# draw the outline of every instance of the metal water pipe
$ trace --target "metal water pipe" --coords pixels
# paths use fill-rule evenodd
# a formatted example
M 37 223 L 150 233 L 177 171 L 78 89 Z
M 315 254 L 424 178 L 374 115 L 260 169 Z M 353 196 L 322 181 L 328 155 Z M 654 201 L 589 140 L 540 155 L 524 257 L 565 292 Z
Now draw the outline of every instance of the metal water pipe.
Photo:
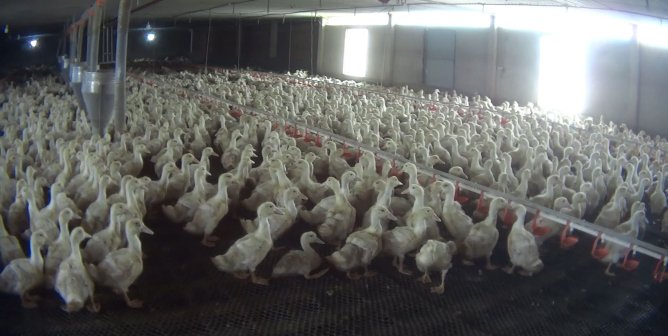
M 116 133 L 121 133 L 125 130 L 126 85 L 125 87 L 126 77 L 127 53 L 127 45 L 130 16 L 131 0 L 120 0 L 117 25 L 116 59 L 115 76 L 114 75 L 115 85 L 114 107 L 113 111 L 114 117 L 114 122 Z

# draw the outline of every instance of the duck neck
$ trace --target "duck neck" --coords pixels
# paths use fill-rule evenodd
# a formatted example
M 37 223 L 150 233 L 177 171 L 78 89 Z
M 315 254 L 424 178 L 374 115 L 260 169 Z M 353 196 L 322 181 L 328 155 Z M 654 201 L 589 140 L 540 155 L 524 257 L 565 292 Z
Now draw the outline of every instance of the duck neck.
M 489 206 L 488 215 L 485 221 L 487 225 L 495 227 L 496 225 L 497 218 L 500 207 L 498 203 L 493 201 L 492 201 Z
M 312 248 L 311 244 L 311 240 L 305 237 L 304 237 L 300 239 L 300 243 L 303 250 L 308 256 L 316 256 L 318 255 L 316 251 Z
M 394 190 L 394 187 L 390 184 L 386 184 L 382 192 L 377 199 L 376 204 L 381 205 L 386 207 L 390 207 L 389 206 L 391 202 L 391 197 Z
M 370 224 L 366 231 L 371 233 L 375 235 L 381 235 L 383 230 L 380 218 L 378 218 L 377 214 L 373 210 L 370 217 Z
M 134 251 L 138 253 L 141 253 L 141 242 L 139 238 L 139 233 L 137 232 L 132 232 L 126 228 L 126 237 L 128 244 L 128 248 L 132 251 Z
M 75 259 L 76 260 L 81 261 L 82 259 L 80 248 L 81 239 L 75 239 L 75 237 L 69 237 L 70 239 L 70 244 L 71 254 Z
M 30 261 L 32 265 L 37 267 L 38 269 L 42 269 L 44 261 L 43 257 L 40 250 L 41 249 L 41 245 L 33 239 L 31 239 L 30 244 Z
M 424 193 L 422 192 L 418 192 L 413 195 L 414 199 L 413 208 L 412 206 L 413 211 L 415 211 L 423 207 L 424 207 Z
M 68 221 L 63 220 L 59 219 L 59 233 L 58 240 L 64 241 L 69 240 L 70 234 L 68 225 Z
M 271 234 L 269 218 L 268 216 L 266 217 L 261 217 L 259 221 L 258 229 L 255 231 L 255 235 L 259 237 L 268 241 L 272 241 Z
M 222 182 L 218 184 L 218 186 L 217 197 L 225 202 L 228 201 L 228 197 L 227 184 L 224 182 Z

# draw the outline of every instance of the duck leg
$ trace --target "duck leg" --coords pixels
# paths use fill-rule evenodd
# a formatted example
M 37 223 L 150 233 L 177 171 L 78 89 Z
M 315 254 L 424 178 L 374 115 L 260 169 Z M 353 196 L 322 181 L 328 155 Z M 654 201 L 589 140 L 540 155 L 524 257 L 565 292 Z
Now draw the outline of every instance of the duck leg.
M 21 301 L 23 308 L 30 309 L 37 308 L 38 305 L 36 301 L 35 300 L 31 300 L 28 294 L 27 293 L 23 293 L 25 294 L 21 295 Z
M 232 275 L 239 279 L 246 279 L 248 278 L 250 274 L 249 273 L 239 272 L 233 272 Z
M 208 247 L 213 247 L 215 246 L 215 242 L 219 240 L 218 236 L 208 235 L 205 234 L 202 239 L 201 244 Z
M 348 271 L 347 273 L 346 271 L 346 276 L 351 280 L 359 280 L 361 277 L 361 275 L 351 272 L 353 271 Z
M 449 270 L 450 269 L 446 269 L 441 272 L 441 284 L 438 286 L 432 287 L 431 290 L 432 293 L 441 294 L 444 292 L 444 280 L 446 275 Z
M 467 259 L 462 259 L 462 264 L 466 266 L 474 266 L 475 264 L 474 262 Z
M 93 313 L 98 313 L 100 310 L 101 309 L 101 305 L 95 301 L 93 296 L 91 296 L 91 301 L 89 305 L 87 307 L 88 311 L 92 312 Z
M 395 255 L 392 260 L 392 264 L 395 268 L 399 268 L 398 259 L 397 255 L 396 257 Z
M 409 270 L 404 270 L 404 257 L 402 256 L 399 257 L 398 270 L 401 274 L 409 275 L 409 276 L 413 274 L 413 272 Z
M 491 271 L 495 270 L 499 267 L 493 265 L 491 262 L 491 255 L 486 257 L 486 262 L 485 269 Z
M 364 266 L 365 271 L 363 275 L 365 277 L 372 277 L 377 275 L 377 272 L 373 271 L 370 271 L 368 268 L 368 266 Z
M 416 280 L 426 284 L 429 283 L 433 282 L 432 281 L 430 277 L 429 272 L 425 272 L 422 277 L 421 277 Z
M 610 262 L 607 267 L 605 271 L 605 275 L 612 277 L 614 277 L 617 275 L 611 271 L 613 264 L 614 263 Z
M 256 275 L 254 271 L 251 271 L 250 275 L 251 277 L 251 282 L 255 284 L 262 285 L 268 285 L 268 280 L 257 276 Z
M 505 272 L 508 274 L 513 274 L 516 266 L 513 264 L 511 264 L 511 266 L 504 267 L 503 270 Z
M 137 299 L 133 300 L 130 299 L 127 293 L 127 291 L 123 291 L 122 295 L 123 295 L 125 302 L 128 307 L 138 309 L 143 307 L 143 301 Z
M 329 268 L 327 268 L 315 274 L 305 274 L 304 277 L 306 279 L 317 279 L 324 275 L 325 274 L 329 271 Z

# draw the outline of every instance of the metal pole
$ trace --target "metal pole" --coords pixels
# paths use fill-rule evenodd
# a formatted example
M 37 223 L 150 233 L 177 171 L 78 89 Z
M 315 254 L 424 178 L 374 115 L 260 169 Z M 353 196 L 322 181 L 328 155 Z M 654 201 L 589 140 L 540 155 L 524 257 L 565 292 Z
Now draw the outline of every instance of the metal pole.
M 115 129 L 117 134 L 123 133 L 125 127 L 125 116 L 126 94 L 125 90 L 127 51 L 127 42 L 129 26 L 130 16 L 131 0 L 121 0 L 119 6 L 117 29 L 115 79 L 114 111 L 115 123 Z
M 87 54 L 88 70 L 91 71 L 97 71 L 99 51 L 99 45 L 100 25 L 102 14 L 102 8 L 96 1 L 96 5 L 92 8 L 92 16 L 89 20 L 88 29 L 89 27 L 88 38 Z
M 241 44 L 241 38 L 242 36 L 240 19 L 238 19 L 237 41 L 237 69 L 240 69 L 240 62 Z
M 289 24 L 289 34 L 288 53 L 288 71 L 291 71 L 291 51 L 292 43 L 291 45 L 292 35 L 292 21 L 290 21 Z
M 204 72 L 205 74 L 208 73 L 208 63 L 209 47 L 210 43 L 211 25 L 211 10 L 209 10 L 208 25 L 207 42 L 206 46 L 205 63 Z

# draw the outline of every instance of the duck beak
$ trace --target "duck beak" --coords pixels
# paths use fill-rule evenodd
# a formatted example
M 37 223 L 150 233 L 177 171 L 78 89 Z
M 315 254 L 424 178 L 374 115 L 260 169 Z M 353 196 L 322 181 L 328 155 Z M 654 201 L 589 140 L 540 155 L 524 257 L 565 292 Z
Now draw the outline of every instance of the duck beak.
M 285 214 L 284 210 L 278 207 L 275 207 L 274 209 L 274 213 L 279 215 L 283 215 Z
M 324 244 L 326 243 L 319 238 L 317 236 L 313 241 L 315 243 L 320 244 Z
M 142 225 L 140 229 L 140 231 L 147 234 L 152 235 L 155 233 L 145 225 Z
M 410 194 L 410 190 L 409 192 L 410 189 L 406 189 L 404 190 L 399 194 L 407 195 L 405 194 Z
M 399 220 L 398 219 L 396 216 L 391 213 L 388 214 L 388 219 L 395 221 Z
M 211 154 L 211 156 L 217 157 L 221 156 L 220 155 L 214 152 L 214 153 Z
M 432 218 L 433 220 L 437 222 L 441 222 L 441 218 L 435 213 L 433 213 Z
M 82 218 L 81 216 L 77 214 L 73 214 L 72 219 L 82 219 Z

